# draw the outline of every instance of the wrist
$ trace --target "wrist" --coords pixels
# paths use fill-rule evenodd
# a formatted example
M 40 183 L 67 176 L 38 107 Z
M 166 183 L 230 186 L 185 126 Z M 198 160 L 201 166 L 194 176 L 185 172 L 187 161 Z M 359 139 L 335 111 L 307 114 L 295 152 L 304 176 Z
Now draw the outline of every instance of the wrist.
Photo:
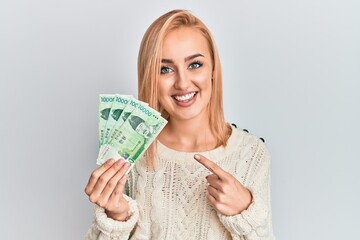
M 115 213 L 105 210 L 105 212 L 107 216 L 108 217 L 116 221 L 123 221 L 123 222 L 128 220 L 130 218 L 130 214 L 129 210 L 125 211 L 121 213 Z
M 253 198 L 250 190 L 246 189 L 246 192 L 244 200 L 243 207 L 242 211 L 248 209 L 248 208 L 251 204 L 253 200 Z
M 130 208 L 128 203 L 123 197 L 120 201 L 121 210 L 119 211 L 110 211 L 105 209 L 105 212 L 108 217 L 114 219 L 112 220 L 121 221 L 127 221 L 130 217 Z
M 253 201 L 253 197 L 251 191 L 246 188 L 243 189 L 245 190 L 242 194 L 241 200 L 238 202 L 238 206 L 235 216 L 236 214 L 240 214 L 245 210 L 247 210 L 249 206 L 250 206 Z

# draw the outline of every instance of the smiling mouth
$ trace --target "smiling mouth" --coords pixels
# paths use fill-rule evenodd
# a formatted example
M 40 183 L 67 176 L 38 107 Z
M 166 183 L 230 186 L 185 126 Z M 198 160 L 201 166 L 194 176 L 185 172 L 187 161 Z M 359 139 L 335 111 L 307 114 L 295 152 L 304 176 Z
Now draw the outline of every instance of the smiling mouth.
M 196 92 L 192 92 L 184 95 L 174 95 L 171 97 L 177 101 L 182 102 L 187 102 L 194 98 L 198 92 L 194 91 Z

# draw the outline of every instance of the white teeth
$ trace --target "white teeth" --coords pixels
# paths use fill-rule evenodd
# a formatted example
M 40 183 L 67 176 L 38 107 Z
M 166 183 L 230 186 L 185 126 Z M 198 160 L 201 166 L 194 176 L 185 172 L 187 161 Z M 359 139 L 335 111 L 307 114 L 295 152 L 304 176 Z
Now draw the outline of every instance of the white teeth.
M 174 96 L 175 99 L 179 101 L 186 101 L 192 98 L 196 93 L 197 92 L 193 92 L 185 95 L 179 96 Z

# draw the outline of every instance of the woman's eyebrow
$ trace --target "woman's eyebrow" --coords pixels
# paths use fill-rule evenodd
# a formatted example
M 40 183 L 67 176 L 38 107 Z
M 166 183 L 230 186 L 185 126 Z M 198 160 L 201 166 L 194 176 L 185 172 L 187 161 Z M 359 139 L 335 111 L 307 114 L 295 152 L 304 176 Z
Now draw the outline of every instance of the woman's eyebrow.
M 189 56 L 184 59 L 185 61 L 185 62 L 193 59 L 197 57 L 205 57 L 201 54 L 199 53 L 195 54 Z M 161 63 L 173 64 L 174 63 L 172 59 L 161 59 Z
M 169 59 L 162 59 L 161 62 L 164 63 L 172 64 L 173 62 L 173 60 Z
M 189 56 L 185 58 L 185 61 L 188 61 L 193 59 L 197 57 L 204 57 L 202 54 L 198 53 L 196 54 L 194 54 Z

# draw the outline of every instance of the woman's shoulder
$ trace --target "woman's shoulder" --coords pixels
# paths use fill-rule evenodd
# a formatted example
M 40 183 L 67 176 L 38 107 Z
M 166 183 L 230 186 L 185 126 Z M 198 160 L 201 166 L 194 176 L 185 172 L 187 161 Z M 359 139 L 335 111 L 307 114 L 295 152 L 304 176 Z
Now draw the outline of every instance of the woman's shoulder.
M 259 142 L 265 143 L 265 139 L 261 137 L 255 135 L 251 133 L 250 132 L 250 131 L 245 128 L 241 128 L 236 125 L 237 124 L 232 123 L 231 125 L 232 131 L 231 136 L 229 140 L 242 140 L 236 142 L 240 142 L 244 145 L 252 144 L 257 143 L 261 143 Z
M 255 173 L 260 166 L 268 167 L 270 163 L 271 157 L 270 153 L 265 143 L 264 139 L 253 134 L 248 131 L 248 130 L 237 127 L 233 125 L 232 127 L 233 131 L 231 136 L 232 140 L 232 154 L 239 156 L 240 162 L 244 164 L 248 164 L 248 165 Z M 243 166 L 244 165 L 238 165 Z
M 266 147 L 264 138 L 258 136 L 253 134 L 248 130 L 247 129 L 238 127 L 236 124 L 231 124 L 232 130 L 232 132 L 228 142 L 228 147 L 234 149 L 240 150 L 241 149 L 246 149 L 255 151 L 260 148 L 267 152 L 267 147 Z

